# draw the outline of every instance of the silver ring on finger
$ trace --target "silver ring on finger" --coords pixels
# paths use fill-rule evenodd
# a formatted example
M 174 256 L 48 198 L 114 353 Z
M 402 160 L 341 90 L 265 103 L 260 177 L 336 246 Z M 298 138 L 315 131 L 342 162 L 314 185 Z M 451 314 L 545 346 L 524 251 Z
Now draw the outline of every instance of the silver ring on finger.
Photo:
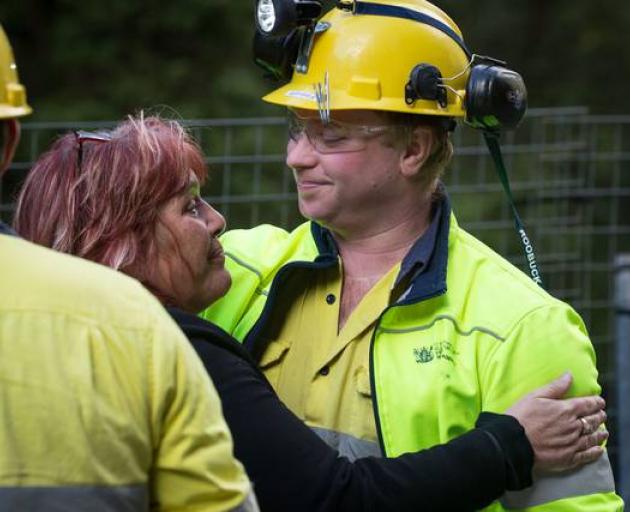
M 588 421 L 583 417 L 579 417 L 578 419 L 579 419 L 582 425 L 582 427 L 580 435 L 588 435 L 592 433 L 593 431 Z

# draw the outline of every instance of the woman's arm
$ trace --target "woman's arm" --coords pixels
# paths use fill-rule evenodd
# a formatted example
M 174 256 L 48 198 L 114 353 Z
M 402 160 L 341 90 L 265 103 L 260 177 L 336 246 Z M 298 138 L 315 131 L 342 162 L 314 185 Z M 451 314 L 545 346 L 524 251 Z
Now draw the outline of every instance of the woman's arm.
M 543 470 L 566 468 L 568 457 L 580 451 L 581 457 L 570 464 L 588 462 L 599 454 L 591 447 L 605 438 L 603 433 L 580 437 L 580 446 L 576 447 L 575 438 L 581 427 L 581 421 L 567 422 L 563 417 L 576 411 L 591 414 L 601 407 L 601 399 L 585 398 L 566 400 L 548 400 L 562 394 L 563 386 L 555 385 L 532 394 L 519 402 L 509 412 L 512 416 L 483 413 L 478 417 L 477 428 L 446 444 L 393 458 L 366 458 L 351 462 L 325 443 L 281 402 L 266 379 L 243 348 L 224 332 L 198 318 L 173 313 L 200 357 L 213 380 L 222 401 L 224 415 L 233 435 L 236 457 L 244 464 L 252 482 L 262 510 L 280 511 L 404 511 L 475 510 L 486 506 L 508 490 L 518 490 L 530 485 L 534 453 Z M 593 426 L 600 424 L 603 412 L 588 417 Z M 520 423 L 513 416 L 521 420 L 534 442 L 534 452 Z M 555 452 L 558 446 L 563 446 L 560 454 Z M 548 441 L 546 434 L 553 436 L 553 442 Z
M 222 400 L 224 415 L 233 435 L 236 457 L 244 464 L 252 482 L 262 510 L 279 511 L 337 511 L 426 510 L 475 510 L 490 503 L 508 489 L 520 489 L 529 485 L 533 458 L 530 446 L 522 428 L 513 417 L 483 414 L 479 421 L 480 427 L 446 444 L 417 453 L 403 455 L 395 459 L 375 458 L 360 459 L 352 463 L 326 444 L 282 403 L 259 371 L 237 355 L 203 340 L 191 339 L 192 343 L 212 378 Z

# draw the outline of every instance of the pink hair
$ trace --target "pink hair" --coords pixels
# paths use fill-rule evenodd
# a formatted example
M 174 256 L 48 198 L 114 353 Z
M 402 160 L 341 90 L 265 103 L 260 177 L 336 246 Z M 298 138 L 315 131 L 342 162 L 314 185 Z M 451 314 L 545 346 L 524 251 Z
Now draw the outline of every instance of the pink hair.
M 128 272 L 133 269 L 132 273 L 142 280 L 140 269 L 153 250 L 154 232 L 161 206 L 188 186 L 191 169 L 202 185 L 208 173 L 200 148 L 179 123 L 154 117 L 145 118 L 142 114 L 124 121 L 113 130 L 109 141 L 85 140 L 80 145 L 74 133 L 67 134 L 58 139 L 46 153 L 40 157 L 30 172 L 19 195 L 14 226 L 19 235 L 33 242 Z M 83 152 L 79 169 L 79 151 Z

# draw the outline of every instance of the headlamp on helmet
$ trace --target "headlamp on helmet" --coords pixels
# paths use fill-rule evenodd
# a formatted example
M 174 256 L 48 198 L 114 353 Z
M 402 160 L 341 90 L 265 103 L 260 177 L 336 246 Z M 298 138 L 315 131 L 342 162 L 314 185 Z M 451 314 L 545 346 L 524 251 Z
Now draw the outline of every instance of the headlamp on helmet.
M 265 76 L 275 81 L 288 81 L 295 68 L 303 70 L 307 69 L 309 56 L 315 31 L 316 20 L 321 16 L 322 6 L 320 0 L 256 0 L 255 9 L 256 32 L 254 38 L 253 46 L 255 63 L 265 71 Z
M 256 13 L 255 18 L 257 31 L 266 36 L 285 36 L 299 26 L 305 26 L 311 24 L 321 15 L 322 5 L 320 1 L 316 0 L 256 0 Z

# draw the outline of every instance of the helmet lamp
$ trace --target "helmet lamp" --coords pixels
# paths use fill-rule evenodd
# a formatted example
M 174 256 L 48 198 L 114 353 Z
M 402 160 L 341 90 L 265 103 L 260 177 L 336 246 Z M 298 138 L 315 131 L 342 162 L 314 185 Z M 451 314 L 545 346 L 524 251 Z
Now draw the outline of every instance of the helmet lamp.
M 260 31 L 266 34 L 270 34 L 276 23 L 276 14 L 275 7 L 272 0 L 259 0 L 256 7 L 256 19 L 257 25 Z
M 317 18 L 321 15 L 322 5 L 320 0 L 256 0 L 256 15 L 255 17 L 257 30 L 264 35 L 277 37 L 284 36 L 288 34 L 298 27 L 313 24 Z

